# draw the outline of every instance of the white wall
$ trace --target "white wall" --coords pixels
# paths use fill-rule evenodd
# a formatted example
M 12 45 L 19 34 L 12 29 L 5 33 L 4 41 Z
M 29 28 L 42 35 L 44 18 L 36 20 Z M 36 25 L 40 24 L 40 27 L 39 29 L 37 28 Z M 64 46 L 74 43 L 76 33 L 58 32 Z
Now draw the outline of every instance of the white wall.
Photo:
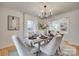
M 21 37 L 23 36 L 23 14 L 22 13 L 11 9 L 5 8 L 0 7 L 0 48 L 2 48 L 13 45 L 13 43 L 11 37 L 14 33 L 15 34 Z M 7 16 L 9 15 L 16 16 L 20 18 L 20 23 L 19 27 L 20 25 L 20 30 L 16 31 L 9 31 L 7 27 L 8 24 L 7 21 L 8 23 L 7 19 L 8 21 Z
M 68 17 L 70 21 L 70 22 L 69 25 L 70 23 L 69 28 L 69 33 L 67 35 L 66 33 L 64 39 L 68 40 L 75 44 L 78 44 L 79 46 L 79 10 L 74 10 L 76 11 L 73 11 L 59 15 L 55 16 L 54 19 L 60 19 L 66 17 Z

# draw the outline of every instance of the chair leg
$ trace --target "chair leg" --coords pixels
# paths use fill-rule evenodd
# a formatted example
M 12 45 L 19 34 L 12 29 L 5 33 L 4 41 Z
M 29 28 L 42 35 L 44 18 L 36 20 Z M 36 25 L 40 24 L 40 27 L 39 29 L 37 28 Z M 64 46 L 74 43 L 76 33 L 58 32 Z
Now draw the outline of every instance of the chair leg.
M 59 54 L 58 55 L 58 51 L 57 49 L 55 55 L 58 56 Z
M 56 51 L 55 55 L 58 55 L 56 56 L 60 55 L 61 51 L 60 45 L 59 47 Z
M 61 53 L 61 49 L 59 45 L 59 50 Z
M 34 53 L 36 55 L 34 56 L 38 56 L 38 51 Z

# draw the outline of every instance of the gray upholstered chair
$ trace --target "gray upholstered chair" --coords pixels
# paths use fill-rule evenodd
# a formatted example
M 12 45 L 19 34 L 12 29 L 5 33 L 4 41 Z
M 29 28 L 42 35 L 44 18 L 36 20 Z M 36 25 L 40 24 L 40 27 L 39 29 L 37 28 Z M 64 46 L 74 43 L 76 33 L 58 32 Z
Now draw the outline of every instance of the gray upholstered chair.
M 33 53 L 37 51 L 37 48 L 31 47 L 27 45 L 26 46 L 20 41 L 22 40 L 18 39 L 20 38 L 15 35 L 14 36 L 13 34 L 12 39 L 16 47 L 17 51 L 20 56 L 34 56 L 34 54 Z
M 50 56 L 53 55 L 55 55 L 56 51 L 59 47 L 62 39 L 62 35 L 56 35 L 48 44 L 40 47 L 40 50 L 44 53 Z

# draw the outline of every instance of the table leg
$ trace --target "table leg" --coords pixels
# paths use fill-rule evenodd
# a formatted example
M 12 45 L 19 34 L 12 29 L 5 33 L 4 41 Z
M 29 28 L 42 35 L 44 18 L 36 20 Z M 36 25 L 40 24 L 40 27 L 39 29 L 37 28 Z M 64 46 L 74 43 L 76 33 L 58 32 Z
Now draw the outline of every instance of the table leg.
M 41 51 L 40 50 L 40 41 L 38 44 L 38 50 L 36 55 L 39 56 Z
M 38 51 L 40 51 L 40 43 L 38 43 Z
M 38 56 L 40 55 L 40 41 L 38 44 L 38 51 L 35 53 L 37 57 Z

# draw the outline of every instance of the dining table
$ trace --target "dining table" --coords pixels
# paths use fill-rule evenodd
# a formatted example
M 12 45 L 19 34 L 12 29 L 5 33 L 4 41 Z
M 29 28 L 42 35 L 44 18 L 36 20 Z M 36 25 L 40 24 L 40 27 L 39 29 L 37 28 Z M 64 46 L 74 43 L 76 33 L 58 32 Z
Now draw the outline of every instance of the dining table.
M 42 42 L 47 43 L 47 42 L 49 39 L 49 37 L 48 36 L 42 37 L 44 36 L 37 36 L 39 37 L 34 38 L 36 37 L 32 37 L 28 38 L 28 42 L 29 41 L 31 46 L 34 47 L 35 47 L 39 50 L 36 52 L 36 56 L 39 56 L 41 52 L 40 48 L 42 44 L 41 45 Z
M 36 46 L 34 46 L 38 48 L 37 54 L 36 52 L 37 57 L 38 56 L 40 55 L 41 49 L 40 51 L 41 42 L 45 41 L 47 39 L 42 39 L 38 37 L 37 39 L 31 41 L 31 42 L 33 45 L 38 44 L 38 47 Z

